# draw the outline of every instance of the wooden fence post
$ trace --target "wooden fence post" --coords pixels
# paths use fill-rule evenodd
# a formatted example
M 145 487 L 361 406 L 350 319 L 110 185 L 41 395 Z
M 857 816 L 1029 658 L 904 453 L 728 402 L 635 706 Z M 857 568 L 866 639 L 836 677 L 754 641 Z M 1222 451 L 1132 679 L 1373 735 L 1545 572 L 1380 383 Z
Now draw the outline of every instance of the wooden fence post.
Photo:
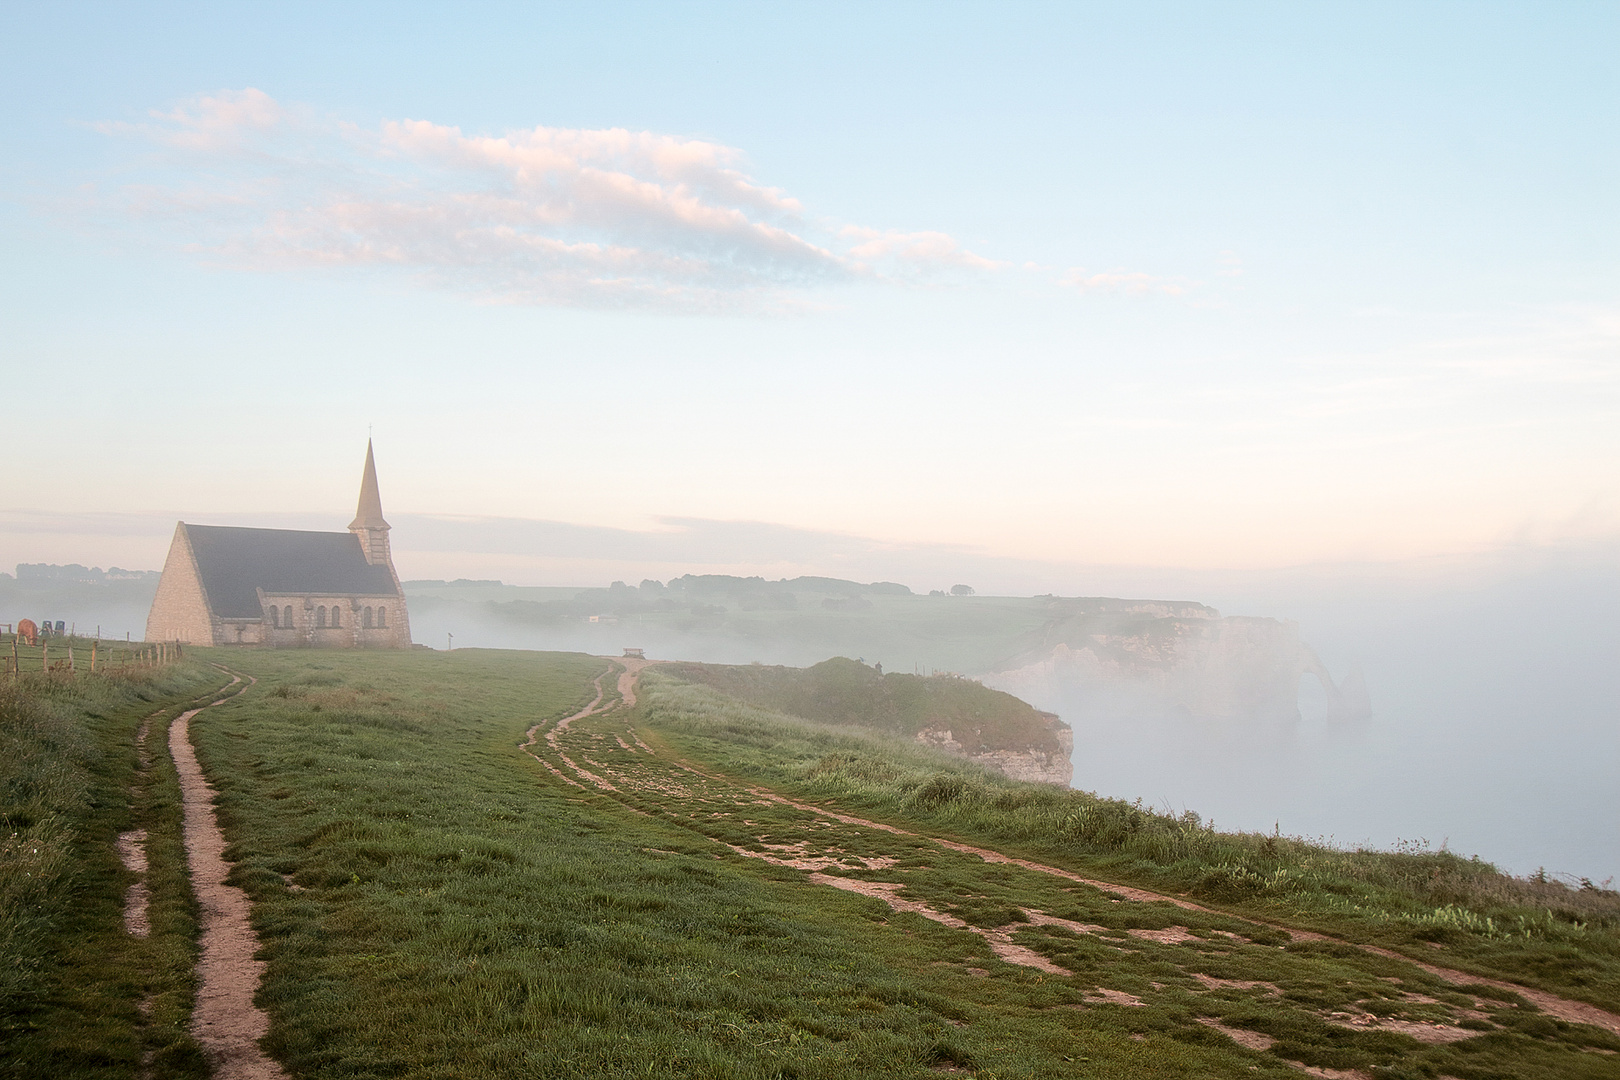
M 97 651 L 97 646 L 99 642 L 99 633 L 98 638 L 93 640 L 90 658 L 90 671 L 93 675 L 96 669 Z
M 49 671 L 48 648 L 48 640 L 41 642 L 42 652 L 42 669 L 47 675 Z

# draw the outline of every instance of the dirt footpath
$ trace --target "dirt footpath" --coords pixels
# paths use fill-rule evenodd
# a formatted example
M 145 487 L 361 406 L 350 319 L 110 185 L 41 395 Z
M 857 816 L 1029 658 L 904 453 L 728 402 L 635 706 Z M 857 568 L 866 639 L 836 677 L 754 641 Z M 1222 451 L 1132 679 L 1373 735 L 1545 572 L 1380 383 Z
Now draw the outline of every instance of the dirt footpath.
M 182 713 L 170 725 L 169 742 L 182 790 L 184 811 L 184 837 L 193 888 L 201 909 L 201 953 L 198 965 L 198 989 L 191 1030 L 203 1047 L 219 1080 L 270 1080 L 287 1076 L 278 1064 L 264 1053 L 258 1042 L 268 1033 L 268 1017 L 254 1002 L 265 964 L 255 957 L 260 945 L 250 923 L 250 903 L 244 891 L 225 882 L 230 866 L 223 856 L 226 843 L 214 809 L 214 792 L 204 776 L 189 739 L 189 722 L 202 708 Z M 233 693 L 203 708 L 224 703 Z

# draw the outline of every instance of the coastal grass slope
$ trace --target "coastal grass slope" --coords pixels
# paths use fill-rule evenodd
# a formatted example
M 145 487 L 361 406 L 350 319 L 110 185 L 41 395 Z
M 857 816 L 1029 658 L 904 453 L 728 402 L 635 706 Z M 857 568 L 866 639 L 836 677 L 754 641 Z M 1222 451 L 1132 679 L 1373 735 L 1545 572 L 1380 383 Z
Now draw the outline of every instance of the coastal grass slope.
M 1620 1034 L 1560 1015 L 1556 1001 L 1615 1009 L 1619 896 L 1503 877 L 1484 864 L 1440 853 L 1338 852 L 1282 837 L 1234 835 L 1083 793 L 1015 782 L 890 734 L 781 713 L 651 668 L 642 673 L 636 704 L 561 722 L 597 697 L 614 705 L 619 664 L 579 654 L 187 650 L 258 679 L 245 693 L 194 717 L 191 736 L 218 797 L 236 881 L 251 894 L 266 970 L 258 1000 L 272 1018 L 266 1047 L 294 1077 L 1150 1077 L 1614 1077 L 1620 1074 Z M 51 1007 L 88 1031 L 99 1016 L 122 1017 L 129 1035 L 103 1075 L 138 1075 L 143 1051 L 164 1076 L 194 1068 L 177 1049 L 157 1058 L 138 1024 L 151 976 L 110 980 L 76 962 Z M 97 913 L 59 926 L 117 954 L 122 876 L 111 842 L 141 817 L 163 833 L 157 796 L 131 811 L 126 794 L 65 864 L 101 883 Z M 102 730 L 83 708 L 75 728 L 123 764 L 105 775 L 106 793 L 138 789 L 137 708 Z M 29 1075 L 9 1039 L 0 1059 L 12 1075 Z M 225 679 L 200 667 L 191 694 Z

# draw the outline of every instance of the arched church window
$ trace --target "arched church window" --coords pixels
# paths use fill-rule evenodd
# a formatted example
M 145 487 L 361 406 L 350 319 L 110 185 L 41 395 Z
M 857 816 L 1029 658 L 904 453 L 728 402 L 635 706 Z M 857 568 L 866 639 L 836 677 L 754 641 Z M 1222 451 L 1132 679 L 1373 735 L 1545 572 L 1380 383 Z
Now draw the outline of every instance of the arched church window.
M 280 628 L 280 609 L 273 605 L 269 609 L 269 615 L 273 628 Z
M 316 623 L 317 628 L 326 628 L 326 608 L 324 605 L 317 608 Z
M 331 621 L 330 625 L 335 628 L 340 627 L 340 608 L 334 604 L 330 612 Z
M 363 612 L 363 628 L 372 628 L 373 624 L 373 610 L 371 606 L 366 606 Z
M 284 607 L 283 616 L 283 620 L 286 627 L 290 629 L 294 627 L 293 614 L 293 610 L 291 604 Z
M 386 628 L 386 606 L 379 606 L 377 610 L 377 626 L 380 628 Z

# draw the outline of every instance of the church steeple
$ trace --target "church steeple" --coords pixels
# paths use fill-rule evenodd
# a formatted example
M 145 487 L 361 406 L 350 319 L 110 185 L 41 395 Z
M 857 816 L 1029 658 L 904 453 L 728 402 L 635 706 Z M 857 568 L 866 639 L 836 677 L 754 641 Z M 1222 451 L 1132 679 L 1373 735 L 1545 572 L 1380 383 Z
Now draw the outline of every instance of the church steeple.
M 372 445 L 368 438 L 368 443 L 356 516 L 349 526 L 349 531 L 353 532 L 360 541 L 368 562 L 374 565 L 389 563 L 388 533 L 391 527 L 383 518 Z

